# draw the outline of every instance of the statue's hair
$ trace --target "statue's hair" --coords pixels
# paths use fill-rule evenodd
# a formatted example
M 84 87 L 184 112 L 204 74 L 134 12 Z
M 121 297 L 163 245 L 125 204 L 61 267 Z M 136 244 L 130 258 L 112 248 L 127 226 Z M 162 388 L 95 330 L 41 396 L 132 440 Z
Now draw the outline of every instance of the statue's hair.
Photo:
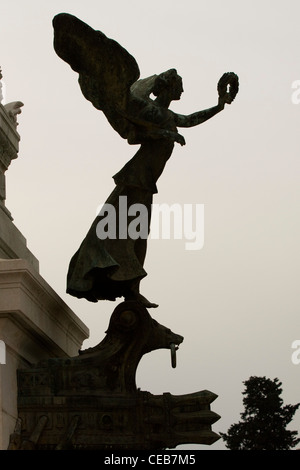
M 176 69 L 171 69 L 158 75 L 153 75 L 149 77 L 142 79 L 137 80 L 136 82 L 132 84 L 131 89 L 132 94 L 137 97 L 145 99 L 149 98 L 150 94 L 152 93 L 157 96 L 174 81 L 180 78 L 177 73 Z
M 152 75 L 152 76 L 142 79 L 137 80 L 131 87 L 131 90 L 132 94 L 140 98 L 146 99 L 149 98 L 150 94 L 152 93 L 155 81 L 157 77 L 157 75 Z

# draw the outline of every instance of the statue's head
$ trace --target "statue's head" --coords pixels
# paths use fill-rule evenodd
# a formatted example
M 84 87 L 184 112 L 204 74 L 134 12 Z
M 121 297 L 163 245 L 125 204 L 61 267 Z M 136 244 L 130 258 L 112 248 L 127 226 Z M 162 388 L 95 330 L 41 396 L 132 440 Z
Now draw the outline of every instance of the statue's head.
M 171 69 L 158 75 L 155 81 L 153 89 L 153 95 L 158 96 L 164 92 L 169 92 L 171 100 L 179 100 L 183 91 L 183 86 L 182 79 L 177 73 L 176 69 Z

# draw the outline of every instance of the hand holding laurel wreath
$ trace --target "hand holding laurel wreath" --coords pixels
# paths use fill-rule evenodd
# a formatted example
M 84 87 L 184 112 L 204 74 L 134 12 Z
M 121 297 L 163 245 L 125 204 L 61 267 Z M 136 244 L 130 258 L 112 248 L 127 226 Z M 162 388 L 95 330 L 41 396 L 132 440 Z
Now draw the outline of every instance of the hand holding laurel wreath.
M 219 98 L 219 104 L 224 108 L 225 104 L 231 104 L 235 98 L 238 92 L 239 88 L 239 83 L 238 76 L 232 72 L 228 72 L 223 74 L 219 81 L 217 86 Z

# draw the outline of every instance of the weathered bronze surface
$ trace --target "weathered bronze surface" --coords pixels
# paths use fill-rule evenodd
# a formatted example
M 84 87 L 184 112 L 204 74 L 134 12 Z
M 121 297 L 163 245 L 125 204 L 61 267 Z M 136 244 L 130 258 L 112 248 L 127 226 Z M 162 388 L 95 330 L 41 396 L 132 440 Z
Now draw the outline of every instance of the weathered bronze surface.
M 85 350 L 75 358 L 57 358 L 44 361 L 32 368 L 18 371 L 18 398 L 19 416 L 18 427 L 11 437 L 10 449 L 33 449 L 37 450 L 72 449 L 88 450 L 111 449 L 119 450 L 130 449 L 157 449 L 172 448 L 185 443 L 200 443 L 211 444 L 220 437 L 211 430 L 211 426 L 220 416 L 210 410 L 210 404 L 217 396 L 209 391 L 204 391 L 178 396 L 167 393 L 156 395 L 138 390 L 135 381 L 136 369 L 141 358 L 145 353 L 162 348 L 170 349 L 170 344 L 179 345 L 183 340 L 182 336 L 175 334 L 151 318 L 146 308 L 131 300 L 118 305 L 112 315 L 106 336 L 98 346 Z

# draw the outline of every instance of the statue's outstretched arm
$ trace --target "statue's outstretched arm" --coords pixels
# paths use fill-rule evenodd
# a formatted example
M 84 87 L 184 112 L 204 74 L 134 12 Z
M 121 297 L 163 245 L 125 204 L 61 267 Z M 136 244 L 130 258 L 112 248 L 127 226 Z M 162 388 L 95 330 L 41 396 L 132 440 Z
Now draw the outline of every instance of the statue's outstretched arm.
M 218 105 L 214 106 L 214 107 L 193 113 L 189 115 L 183 115 L 174 113 L 176 125 L 179 127 L 192 127 L 200 124 L 211 118 L 224 109 L 224 103 L 223 103 L 219 101 Z

